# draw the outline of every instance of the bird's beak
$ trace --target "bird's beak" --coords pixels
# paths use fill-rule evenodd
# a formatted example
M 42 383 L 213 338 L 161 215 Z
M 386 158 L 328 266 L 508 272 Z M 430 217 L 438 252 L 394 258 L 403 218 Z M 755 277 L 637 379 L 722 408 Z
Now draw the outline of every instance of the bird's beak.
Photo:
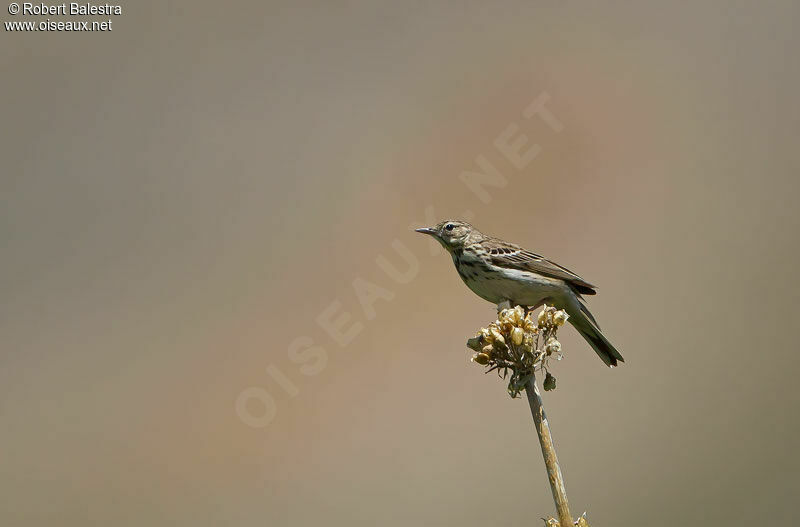
M 415 229 L 415 232 L 427 234 L 434 236 L 436 235 L 436 231 L 434 229 L 425 227 L 421 228 Z

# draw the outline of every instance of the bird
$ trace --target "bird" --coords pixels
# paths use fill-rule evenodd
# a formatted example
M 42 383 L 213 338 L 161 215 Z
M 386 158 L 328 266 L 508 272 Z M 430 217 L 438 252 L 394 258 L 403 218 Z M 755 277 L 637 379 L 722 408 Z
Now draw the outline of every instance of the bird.
M 599 325 L 584 302 L 583 295 L 595 295 L 597 288 L 570 270 L 520 246 L 484 234 L 467 222 L 455 220 L 445 220 L 432 227 L 419 228 L 415 231 L 432 236 L 448 251 L 462 280 L 477 296 L 497 305 L 498 311 L 505 307 L 521 306 L 533 309 L 545 303 L 566 311 L 569 316 L 568 320 L 584 338 L 607 366 L 614 367 L 624 360 L 622 356 L 601 332 Z

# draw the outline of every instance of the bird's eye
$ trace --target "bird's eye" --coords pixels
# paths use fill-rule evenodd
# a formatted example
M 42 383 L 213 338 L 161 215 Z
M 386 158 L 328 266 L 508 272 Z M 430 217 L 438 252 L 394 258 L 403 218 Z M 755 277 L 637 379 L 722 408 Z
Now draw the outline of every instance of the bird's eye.
M 445 227 L 446 230 L 448 231 L 452 231 L 454 229 L 454 225 L 452 224 L 447 224 Z

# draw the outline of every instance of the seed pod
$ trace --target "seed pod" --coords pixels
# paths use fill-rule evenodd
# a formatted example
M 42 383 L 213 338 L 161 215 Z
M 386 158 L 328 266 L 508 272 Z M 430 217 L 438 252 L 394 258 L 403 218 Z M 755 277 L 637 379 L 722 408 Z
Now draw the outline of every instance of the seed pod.
M 493 355 L 494 350 L 492 345 L 487 345 L 482 348 L 481 353 L 485 354 L 491 357 L 492 353 Z
M 555 389 L 556 387 L 556 378 L 553 376 L 548 372 L 547 373 L 543 383 L 543 387 L 545 391 L 551 391 Z
M 490 356 L 484 353 L 478 353 L 473 356 L 472 360 L 477 363 L 483 365 L 484 365 L 488 364 L 490 360 Z
M 558 310 L 553 316 L 553 323 L 557 326 L 563 326 L 569 317 L 569 316 L 564 310 Z
M 514 327 L 511 331 L 511 339 L 515 346 L 519 346 L 522 344 L 524 337 L 524 331 L 519 327 Z
M 545 326 L 547 322 L 547 313 L 548 315 L 546 308 L 539 313 L 538 318 L 538 326 L 541 328 Z
M 537 323 L 531 320 L 530 315 L 525 318 L 521 325 L 526 332 L 534 333 L 538 333 L 538 328 Z
M 491 328 L 491 334 L 495 342 L 499 341 L 505 344 L 505 340 L 504 338 L 497 328 Z
M 516 306 L 513 310 L 513 320 L 515 324 L 520 324 L 523 319 L 525 314 L 524 309 L 520 306 Z
M 550 337 L 547 342 L 546 349 L 545 349 L 548 354 L 555 354 L 559 353 L 561 349 L 561 345 L 554 337 Z

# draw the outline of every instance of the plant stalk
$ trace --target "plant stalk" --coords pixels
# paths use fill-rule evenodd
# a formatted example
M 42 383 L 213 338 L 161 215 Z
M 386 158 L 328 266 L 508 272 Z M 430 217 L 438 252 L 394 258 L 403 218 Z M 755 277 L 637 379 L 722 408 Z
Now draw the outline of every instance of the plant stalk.
M 525 387 L 533 418 L 539 439 L 558 516 L 560 527 L 573 527 L 573 521 L 569 509 L 565 486 L 552 438 L 549 425 L 546 417 L 540 392 L 536 384 L 535 376 L 531 376 Z

